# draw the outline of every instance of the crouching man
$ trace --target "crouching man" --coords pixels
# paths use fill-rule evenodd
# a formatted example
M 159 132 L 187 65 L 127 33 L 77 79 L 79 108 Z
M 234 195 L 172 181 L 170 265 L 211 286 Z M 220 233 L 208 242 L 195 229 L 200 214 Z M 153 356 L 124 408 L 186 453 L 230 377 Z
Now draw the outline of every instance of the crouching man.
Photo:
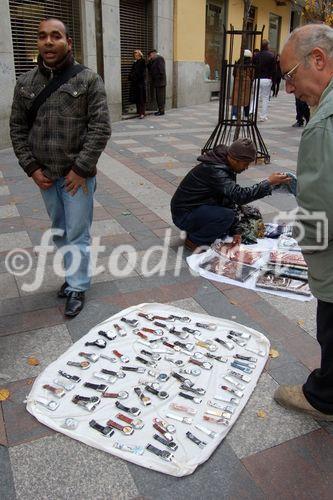
M 219 238 L 236 234 L 233 226 L 235 219 L 235 210 L 237 206 L 246 204 L 271 194 L 271 189 L 273 185 L 281 184 L 290 182 L 288 175 L 280 173 L 273 173 L 266 179 L 250 187 L 242 187 L 236 182 L 237 174 L 246 170 L 256 157 L 256 149 L 254 143 L 249 138 L 242 138 L 232 143 L 230 147 L 223 145 L 216 146 L 212 151 L 198 157 L 199 165 L 195 166 L 184 178 L 177 189 L 171 201 L 171 209 L 173 221 L 178 228 L 187 232 L 187 238 L 184 245 L 192 251 L 200 246 L 209 245 Z M 235 243 L 240 239 L 239 235 L 235 235 L 234 239 Z

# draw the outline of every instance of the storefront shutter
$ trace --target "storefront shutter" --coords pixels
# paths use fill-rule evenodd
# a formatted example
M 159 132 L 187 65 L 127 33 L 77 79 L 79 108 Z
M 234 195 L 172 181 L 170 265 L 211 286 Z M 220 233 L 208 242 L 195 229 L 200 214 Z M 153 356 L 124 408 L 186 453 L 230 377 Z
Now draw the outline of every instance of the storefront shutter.
M 147 61 L 147 52 L 153 48 L 152 23 L 152 2 L 149 0 L 120 0 L 120 24 L 121 46 L 121 70 L 122 92 L 122 98 L 123 112 L 126 113 L 130 105 L 129 94 L 129 86 L 128 77 L 133 61 L 133 49 L 139 49 L 143 52 L 145 60 Z M 148 87 L 148 103 L 150 99 L 150 93 Z
M 81 34 L 80 11 L 80 0 L 9 0 L 11 28 L 12 32 L 16 78 L 25 72 L 33 68 L 36 64 L 38 54 L 37 45 L 37 37 L 38 27 L 41 20 L 47 17 L 53 17 L 61 19 L 68 27 L 70 35 L 73 40 L 73 49 L 74 55 L 77 61 L 82 62 Z

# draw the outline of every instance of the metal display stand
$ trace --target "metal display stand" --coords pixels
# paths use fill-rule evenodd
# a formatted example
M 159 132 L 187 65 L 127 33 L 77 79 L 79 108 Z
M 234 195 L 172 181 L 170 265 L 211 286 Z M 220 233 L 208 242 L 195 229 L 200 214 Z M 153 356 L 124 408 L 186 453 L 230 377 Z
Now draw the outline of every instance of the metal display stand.
M 209 151 L 219 144 L 229 145 L 240 137 L 249 137 L 254 143 L 257 150 L 256 162 L 261 158 L 266 164 L 270 163 L 270 156 L 263 139 L 257 126 L 257 119 L 259 96 L 259 79 L 255 77 L 255 68 L 253 64 L 244 63 L 244 49 L 249 49 L 253 52 L 255 47 L 262 44 L 264 25 L 261 31 L 255 30 L 235 30 L 232 25 L 229 31 L 224 28 L 223 35 L 223 54 L 219 105 L 218 124 L 202 149 L 202 153 Z M 248 112 L 246 113 L 244 107 L 244 94 L 248 94 Z M 232 103 L 238 109 L 234 117 L 232 113 Z M 239 51 L 239 44 L 241 47 L 240 59 L 236 53 L 235 44 Z M 238 37 L 239 43 L 235 43 Z

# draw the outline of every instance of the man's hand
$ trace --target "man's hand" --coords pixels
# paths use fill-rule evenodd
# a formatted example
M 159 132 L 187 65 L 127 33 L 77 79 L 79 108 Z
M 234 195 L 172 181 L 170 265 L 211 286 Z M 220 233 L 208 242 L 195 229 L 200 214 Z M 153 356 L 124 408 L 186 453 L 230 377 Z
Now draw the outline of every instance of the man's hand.
M 81 187 L 84 193 L 88 192 L 85 178 L 82 177 L 77 174 L 72 170 L 70 170 L 68 174 L 65 177 L 65 187 L 67 192 L 73 196 L 77 193 L 78 189 Z
M 45 190 L 49 189 L 53 184 L 52 180 L 45 176 L 41 168 L 40 168 L 36 170 L 35 170 L 31 176 L 34 181 L 39 187 L 40 189 Z
M 287 184 L 291 182 L 291 176 L 290 178 L 287 174 L 281 173 L 274 173 L 269 176 L 268 180 L 271 186 L 272 185 Z
M 231 260 L 236 255 L 239 250 L 239 248 L 241 244 L 241 239 L 242 239 L 240 234 L 237 234 L 233 236 L 233 239 L 231 243 L 227 244 L 228 248 L 226 254 Z

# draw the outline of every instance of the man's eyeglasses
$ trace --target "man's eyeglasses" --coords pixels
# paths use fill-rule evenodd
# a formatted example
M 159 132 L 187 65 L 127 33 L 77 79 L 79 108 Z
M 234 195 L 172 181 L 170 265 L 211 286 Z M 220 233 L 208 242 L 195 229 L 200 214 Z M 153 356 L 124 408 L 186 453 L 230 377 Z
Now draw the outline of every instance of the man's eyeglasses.
M 294 73 L 301 63 L 302 62 L 300 62 L 296 64 L 291 70 L 286 73 L 285 72 L 282 76 L 282 79 L 290 83 L 292 82 L 294 77 Z

